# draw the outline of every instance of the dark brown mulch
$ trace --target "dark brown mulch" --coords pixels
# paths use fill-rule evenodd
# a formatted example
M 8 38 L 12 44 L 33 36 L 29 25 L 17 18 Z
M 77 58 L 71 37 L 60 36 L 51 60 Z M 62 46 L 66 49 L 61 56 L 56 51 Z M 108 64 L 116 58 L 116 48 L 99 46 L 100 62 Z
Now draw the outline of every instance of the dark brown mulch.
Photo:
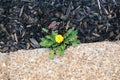
M 73 28 L 78 30 L 78 36 L 81 43 L 86 43 L 102 41 L 107 40 L 112 40 L 110 41 L 119 40 L 120 38 L 120 0 L 0 0 L 0 52 L 4 52 L 15 51 L 19 49 L 30 49 L 42 47 L 39 45 L 40 39 L 41 37 L 45 36 L 45 32 L 44 34 L 41 29 L 43 28 L 47 28 L 51 31 L 52 30 L 58 30 L 60 34 L 61 32 L 63 35 L 65 31 L 70 28 Z

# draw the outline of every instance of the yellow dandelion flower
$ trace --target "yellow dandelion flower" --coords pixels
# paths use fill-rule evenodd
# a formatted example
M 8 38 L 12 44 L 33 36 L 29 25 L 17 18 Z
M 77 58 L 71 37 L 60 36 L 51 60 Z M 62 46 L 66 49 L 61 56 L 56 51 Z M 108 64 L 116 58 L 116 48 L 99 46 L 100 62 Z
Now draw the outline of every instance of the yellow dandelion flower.
M 64 39 L 62 35 L 59 34 L 55 36 L 55 39 L 57 43 L 61 43 Z

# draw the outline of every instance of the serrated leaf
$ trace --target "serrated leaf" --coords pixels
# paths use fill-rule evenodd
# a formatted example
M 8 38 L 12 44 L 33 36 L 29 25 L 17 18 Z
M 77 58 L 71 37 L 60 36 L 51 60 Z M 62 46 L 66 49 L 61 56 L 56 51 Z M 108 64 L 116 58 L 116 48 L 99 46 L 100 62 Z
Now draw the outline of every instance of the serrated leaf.
M 54 59 L 54 54 L 55 56 L 54 51 L 55 50 L 51 50 L 49 56 L 50 59 Z
M 69 29 L 67 32 L 65 37 L 68 37 L 73 31 L 73 29 Z
M 66 34 L 65 39 L 65 40 L 69 40 L 77 36 L 78 32 L 77 30 L 69 29 Z
M 75 30 L 70 30 L 69 35 L 65 35 L 68 36 L 64 38 L 66 39 L 64 40 L 66 44 L 70 44 L 68 43 L 74 40 L 77 39 L 77 35 L 78 31 L 77 30 L 73 31 Z
M 78 37 L 77 36 L 77 31 L 73 31 L 71 34 L 71 35 L 68 36 L 70 40 L 71 39 Z
M 77 36 L 70 36 L 72 37 L 67 40 L 70 42 L 77 40 Z

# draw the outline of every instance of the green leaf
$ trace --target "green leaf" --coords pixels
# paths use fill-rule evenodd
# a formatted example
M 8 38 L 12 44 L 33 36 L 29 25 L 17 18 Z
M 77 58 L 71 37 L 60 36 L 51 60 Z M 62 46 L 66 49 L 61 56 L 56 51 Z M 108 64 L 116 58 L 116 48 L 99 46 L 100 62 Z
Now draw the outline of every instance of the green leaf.
M 57 48 L 57 52 L 61 57 L 64 53 L 64 50 L 58 49 Z
M 76 40 L 77 38 L 78 31 L 76 30 L 70 29 L 67 33 L 64 41 L 65 41 L 66 44 L 68 44 L 72 41 Z
M 55 56 L 54 51 L 55 50 L 51 50 L 49 56 L 50 59 L 54 59 L 54 54 Z
M 41 40 L 40 45 L 46 47 L 52 47 L 53 45 L 54 43 L 55 45 L 55 37 L 58 33 L 54 31 L 52 31 L 51 35 L 48 35 L 43 38 L 41 38 Z
M 62 47 L 60 48 L 64 50 L 66 46 L 63 42 L 60 47 Z
M 55 37 L 58 33 L 54 31 L 52 31 L 51 36 L 53 41 L 55 42 Z
M 60 44 L 56 43 L 55 43 L 51 46 L 54 48 L 58 46 Z
M 77 31 L 73 31 L 71 34 L 71 35 L 67 36 L 70 38 L 68 39 L 73 39 L 77 37 Z
M 44 28 L 42 28 L 42 30 L 43 32 L 48 33 L 48 29 Z
M 59 33 L 57 33 L 54 31 L 52 31 L 52 35 L 51 33 L 52 37 L 54 37 Z
M 77 46 L 79 42 L 79 40 L 75 40 L 71 42 L 72 46 Z
M 45 38 L 49 39 L 55 42 L 55 40 L 51 35 L 47 35 L 46 37 L 45 35 Z
M 66 44 L 70 44 L 68 40 L 64 40 L 65 45 Z
M 44 41 L 45 39 L 46 38 L 41 38 L 41 41 Z
M 64 46 L 60 46 L 57 48 L 57 52 L 60 56 L 63 55 L 65 50 L 61 48 Z
M 43 38 L 41 42 L 40 43 L 41 46 L 48 47 L 52 46 L 54 43 L 54 42 L 48 39 Z
M 68 40 L 69 42 L 77 40 L 77 36 L 70 36 L 70 38 Z
M 69 29 L 66 34 L 65 38 L 69 36 L 73 31 L 73 29 Z

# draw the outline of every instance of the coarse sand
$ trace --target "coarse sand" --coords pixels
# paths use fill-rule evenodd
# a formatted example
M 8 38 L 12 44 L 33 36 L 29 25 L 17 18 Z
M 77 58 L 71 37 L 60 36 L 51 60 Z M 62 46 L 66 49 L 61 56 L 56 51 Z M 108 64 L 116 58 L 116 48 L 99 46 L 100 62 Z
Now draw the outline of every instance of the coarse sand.
M 48 57 L 50 50 L 47 48 L 43 48 L 31 50 L 20 50 L 15 52 L 5 53 L 0 53 L 0 80 L 120 80 L 120 41 L 113 42 L 103 41 L 105 42 L 89 43 L 82 43 L 75 47 L 71 46 L 65 50 L 65 55 L 61 56 L 56 55 L 54 59 L 52 60 L 48 58 Z

